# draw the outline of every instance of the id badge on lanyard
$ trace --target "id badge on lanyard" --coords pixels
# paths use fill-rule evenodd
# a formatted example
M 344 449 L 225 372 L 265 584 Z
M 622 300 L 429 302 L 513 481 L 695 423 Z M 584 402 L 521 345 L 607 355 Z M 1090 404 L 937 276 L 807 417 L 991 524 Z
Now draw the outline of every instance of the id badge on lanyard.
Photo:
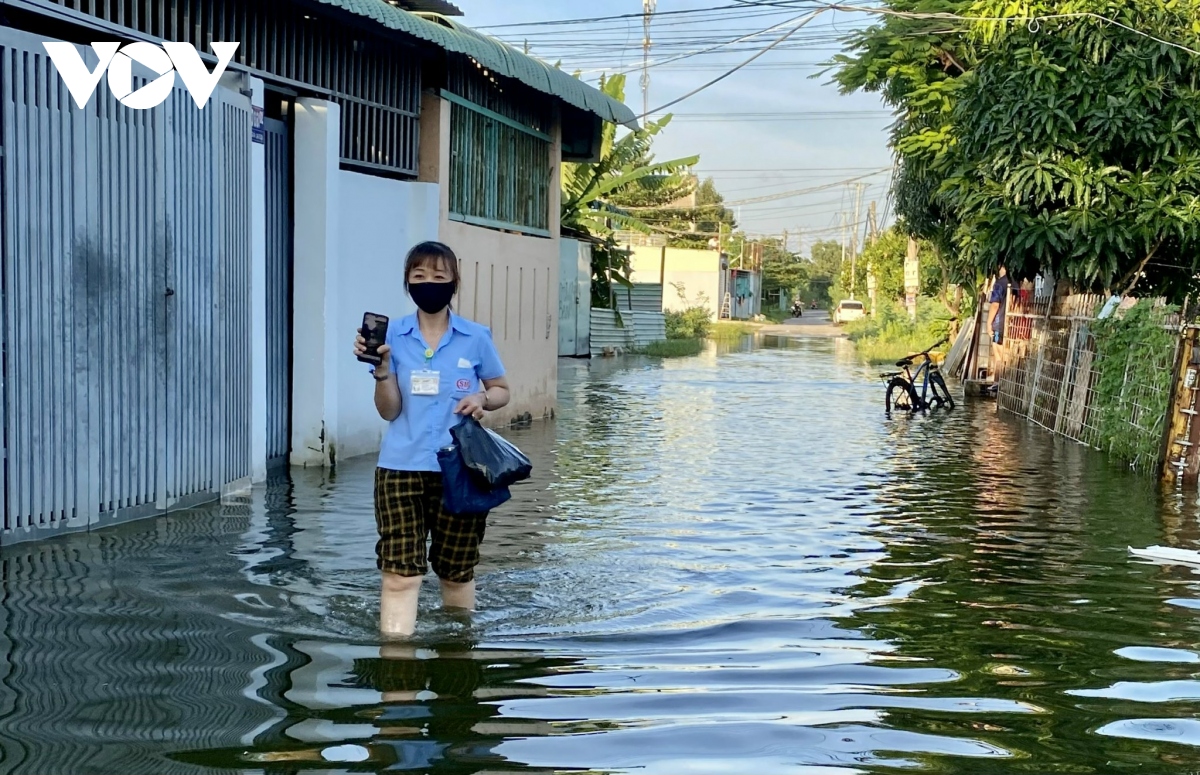
M 412 370 L 411 375 L 411 394 L 419 396 L 437 396 L 439 392 L 439 372 L 430 369 L 433 354 L 433 350 L 427 349 L 425 353 L 425 368 L 421 370 Z

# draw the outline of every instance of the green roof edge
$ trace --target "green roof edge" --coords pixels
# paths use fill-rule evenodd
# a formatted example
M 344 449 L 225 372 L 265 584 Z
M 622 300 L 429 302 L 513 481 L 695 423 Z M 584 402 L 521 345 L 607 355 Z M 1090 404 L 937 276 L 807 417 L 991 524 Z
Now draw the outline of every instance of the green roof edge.
M 608 122 L 637 128 L 637 118 L 630 108 L 577 78 L 536 58 L 529 56 L 502 42 L 442 16 L 411 13 L 391 5 L 384 0 L 317 0 L 323 3 L 375 21 L 385 28 L 402 32 L 451 52 L 471 57 L 489 70 L 518 81 L 538 91 L 558 98 L 570 105 L 595 115 Z

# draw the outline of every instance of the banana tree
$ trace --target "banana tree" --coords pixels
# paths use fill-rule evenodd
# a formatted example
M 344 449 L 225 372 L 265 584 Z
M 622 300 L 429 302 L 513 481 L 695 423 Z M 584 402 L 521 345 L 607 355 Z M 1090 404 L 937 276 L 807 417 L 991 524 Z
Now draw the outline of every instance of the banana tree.
M 612 237 L 618 229 L 650 234 L 656 230 L 638 215 L 644 202 L 662 205 L 688 194 L 693 186 L 690 170 L 699 160 L 698 155 L 657 163 L 651 153 L 652 140 L 671 122 L 669 115 L 657 121 L 647 121 L 643 128 L 628 133 L 618 139 L 615 125 L 606 124 L 603 131 L 600 162 L 563 165 L 561 223 L 564 228 L 586 233 L 605 242 L 593 255 L 593 301 L 607 303 L 613 280 L 628 287 L 631 266 L 628 254 L 618 248 Z M 601 81 L 601 90 L 617 100 L 624 100 L 625 76 L 618 75 Z M 638 203 L 638 210 L 622 207 L 622 203 Z

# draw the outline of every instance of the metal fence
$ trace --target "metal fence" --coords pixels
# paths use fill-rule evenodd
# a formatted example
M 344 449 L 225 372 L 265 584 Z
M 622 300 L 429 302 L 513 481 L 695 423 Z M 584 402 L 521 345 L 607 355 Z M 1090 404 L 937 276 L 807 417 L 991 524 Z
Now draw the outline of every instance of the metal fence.
M 1001 409 L 1025 417 L 1047 430 L 1098 449 L 1102 442 L 1095 387 L 1098 378 L 1096 345 L 1091 327 L 1106 298 L 1098 295 L 1036 296 L 1029 290 L 1012 291 L 1005 320 L 1005 340 L 1002 348 L 997 348 L 998 403 Z M 1122 412 L 1130 434 L 1140 434 L 1156 440 L 1162 438 L 1170 393 L 1147 386 L 1144 381 L 1127 379 L 1136 370 L 1172 370 L 1177 352 L 1172 348 L 1158 354 L 1152 363 L 1126 358 L 1126 388 L 1121 397 Z M 1151 468 L 1159 463 L 1158 459 L 1131 461 L 1138 468 Z M 1178 331 L 1178 319 L 1168 319 L 1166 325 Z
M 441 95 L 451 103 L 451 148 L 449 188 L 450 218 L 481 226 L 507 229 L 540 236 L 549 236 L 550 190 L 552 176 L 550 135 L 446 91 Z
M 192 43 L 204 55 L 208 55 L 210 41 L 239 41 L 235 61 L 239 67 L 265 79 L 270 84 L 327 97 L 341 106 L 341 157 L 346 167 L 416 177 L 418 162 L 418 120 L 421 96 L 422 57 L 417 50 L 397 43 L 393 37 L 334 20 L 319 3 L 304 4 L 281 0 L 21 0 L 6 4 L 31 9 L 46 18 L 56 18 L 87 26 L 110 37 L 80 37 L 84 40 L 108 40 L 113 35 Z
M 5 455 L 0 478 L 0 545 L 71 531 L 90 529 L 213 498 L 225 484 L 249 476 L 250 352 L 245 344 L 250 318 L 250 105 L 247 97 L 221 88 L 202 112 L 180 86 L 160 108 L 136 112 L 119 104 L 103 81 L 87 110 L 76 108 L 36 37 L 0 27 L 0 276 L 4 291 L 0 304 L 0 407 Z M 139 68 L 134 75 L 140 88 L 154 75 Z

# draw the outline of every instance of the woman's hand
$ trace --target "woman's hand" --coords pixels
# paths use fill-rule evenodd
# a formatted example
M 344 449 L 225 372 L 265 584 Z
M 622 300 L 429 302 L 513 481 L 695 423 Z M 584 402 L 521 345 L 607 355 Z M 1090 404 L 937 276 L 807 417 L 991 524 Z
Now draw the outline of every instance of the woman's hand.
M 379 347 L 377 352 L 381 360 L 380 364 L 375 367 L 375 374 L 379 377 L 383 377 L 390 374 L 390 345 L 384 344 Z M 353 351 L 356 358 L 366 354 L 366 341 L 359 331 L 356 335 Z
M 467 416 L 471 416 L 478 420 L 484 416 L 484 403 L 485 401 L 483 393 L 476 393 L 463 398 L 453 411 L 457 414 Z

